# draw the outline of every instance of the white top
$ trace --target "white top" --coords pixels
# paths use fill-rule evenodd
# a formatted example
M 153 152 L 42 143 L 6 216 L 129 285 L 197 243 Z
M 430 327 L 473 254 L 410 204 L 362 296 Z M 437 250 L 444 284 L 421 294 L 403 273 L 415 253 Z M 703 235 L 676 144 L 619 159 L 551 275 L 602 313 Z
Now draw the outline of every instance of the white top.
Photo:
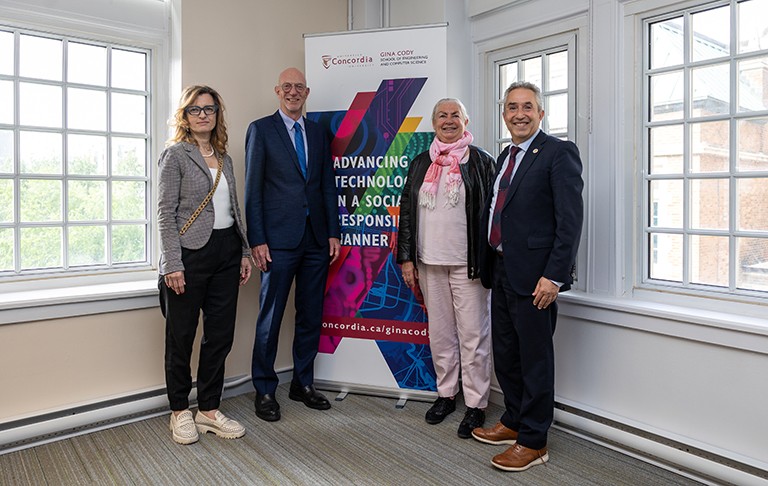
M 418 205 L 418 244 L 417 253 L 420 262 L 433 265 L 455 265 L 462 266 L 467 265 L 467 238 L 466 197 L 465 188 L 463 182 L 459 187 L 459 201 L 454 207 L 449 204 L 445 192 L 445 183 L 448 173 L 447 165 L 442 171 L 435 200 L 435 209 L 429 209 L 423 206 Z M 468 150 L 463 160 L 468 159 Z
M 211 201 L 214 209 L 214 222 L 213 229 L 223 229 L 231 227 L 235 222 L 232 213 L 232 207 L 230 199 L 230 193 L 226 177 L 222 174 Z M 214 182 L 216 175 L 218 169 L 209 167 Z

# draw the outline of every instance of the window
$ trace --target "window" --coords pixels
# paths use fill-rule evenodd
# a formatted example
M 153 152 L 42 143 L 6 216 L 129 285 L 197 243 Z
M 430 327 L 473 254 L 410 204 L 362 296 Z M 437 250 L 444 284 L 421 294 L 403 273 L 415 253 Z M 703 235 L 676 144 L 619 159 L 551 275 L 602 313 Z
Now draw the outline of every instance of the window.
M 646 52 L 644 56 L 644 150 L 643 193 L 645 202 L 643 283 L 742 295 L 765 295 L 768 290 L 768 212 L 765 208 L 768 195 L 768 33 L 765 29 L 765 20 L 768 16 L 768 0 L 733 1 L 713 3 L 646 20 L 644 26 Z
M 514 81 L 528 81 L 541 88 L 545 114 L 540 128 L 551 135 L 564 139 L 574 139 L 574 125 L 572 118 L 573 83 L 569 71 L 569 45 L 562 45 L 542 51 L 527 52 L 521 55 L 508 54 L 495 62 L 495 89 L 497 100 L 497 107 L 494 124 L 496 154 L 500 153 L 505 146 L 510 143 L 511 137 L 503 119 L 504 92 Z
M 0 136 L 0 277 L 78 272 L 144 266 L 149 266 L 151 252 L 149 206 L 151 202 L 149 181 L 150 139 L 150 50 L 0 26 Z

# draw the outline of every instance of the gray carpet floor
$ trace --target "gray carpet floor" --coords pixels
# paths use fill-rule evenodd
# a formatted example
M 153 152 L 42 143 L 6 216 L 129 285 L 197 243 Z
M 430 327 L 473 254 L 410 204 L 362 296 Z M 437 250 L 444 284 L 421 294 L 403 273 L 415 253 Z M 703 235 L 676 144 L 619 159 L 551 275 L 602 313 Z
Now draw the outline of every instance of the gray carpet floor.
M 491 466 L 490 458 L 507 447 L 482 444 L 472 439 L 462 440 L 455 435 L 464 410 L 463 404 L 441 424 L 432 426 L 425 423 L 423 417 L 430 404 L 410 400 L 403 409 L 395 409 L 395 399 L 350 395 L 327 411 L 315 411 L 288 399 L 287 386 L 282 385 L 276 394 L 284 415 L 280 422 L 267 423 L 255 418 L 252 393 L 224 400 L 221 410 L 247 427 L 247 436 L 236 440 L 223 440 L 211 434 L 203 435 L 198 443 L 187 446 L 176 445 L 171 438 L 166 415 L 0 456 L 0 485 L 329 485 L 691 485 L 699 483 L 589 442 L 553 428 L 548 442 L 550 462 L 521 473 L 500 472 Z M 493 404 L 488 410 L 487 426 L 496 422 L 502 410 Z

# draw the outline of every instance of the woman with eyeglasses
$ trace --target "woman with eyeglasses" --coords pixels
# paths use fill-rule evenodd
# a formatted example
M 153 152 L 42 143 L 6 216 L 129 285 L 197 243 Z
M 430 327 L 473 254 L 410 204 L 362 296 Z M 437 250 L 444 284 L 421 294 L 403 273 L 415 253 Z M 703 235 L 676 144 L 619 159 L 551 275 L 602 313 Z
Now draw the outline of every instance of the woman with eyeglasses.
M 190 86 L 184 90 L 174 119 L 175 132 L 159 159 L 159 201 L 158 214 L 161 249 L 159 268 L 160 307 L 166 321 L 165 366 L 167 390 L 171 411 L 170 426 L 174 442 L 188 445 L 197 441 L 200 433 L 210 432 L 227 439 L 243 437 L 245 428 L 219 411 L 224 378 L 225 360 L 232 346 L 239 286 L 247 283 L 251 274 L 250 251 L 238 203 L 232 159 L 227 153 L 227 136 L 223 104 L 216 90 L 206 86 Z M 196 331 L 201 310 L 203 314 L 203 329 L 197 374 L 197 393 L 198 411 L 195 418 L 189 409 L 189 396 L 192 386 L 190 364 Z

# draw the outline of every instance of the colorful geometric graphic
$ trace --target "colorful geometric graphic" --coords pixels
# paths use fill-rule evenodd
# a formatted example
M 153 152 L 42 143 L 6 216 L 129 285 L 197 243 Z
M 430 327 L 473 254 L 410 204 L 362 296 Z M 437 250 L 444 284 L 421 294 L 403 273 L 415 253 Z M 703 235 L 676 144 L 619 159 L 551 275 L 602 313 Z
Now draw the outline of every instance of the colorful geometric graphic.
M 404 283 L 393 252 L 396 248 L 400 197 L 410 161 L 415 156 L 428 149 L 434 133 L 415 132 L 422 118 L 407 116 L 428 78 L 384 79 L 375 92 L 357 92 L 347 111 L 312 112 L 307 117 L 325 125 L 334 136 L 331 146 L 335 169 L 342 236 L 342 255 L 330 269 L 326 291 L 320 352 L 333 354 L 344 337 L 375 340 L 400 388 L 436 391 L 435 375 L 428 344 L 427 315 L 420 295 L 415 295 Z

